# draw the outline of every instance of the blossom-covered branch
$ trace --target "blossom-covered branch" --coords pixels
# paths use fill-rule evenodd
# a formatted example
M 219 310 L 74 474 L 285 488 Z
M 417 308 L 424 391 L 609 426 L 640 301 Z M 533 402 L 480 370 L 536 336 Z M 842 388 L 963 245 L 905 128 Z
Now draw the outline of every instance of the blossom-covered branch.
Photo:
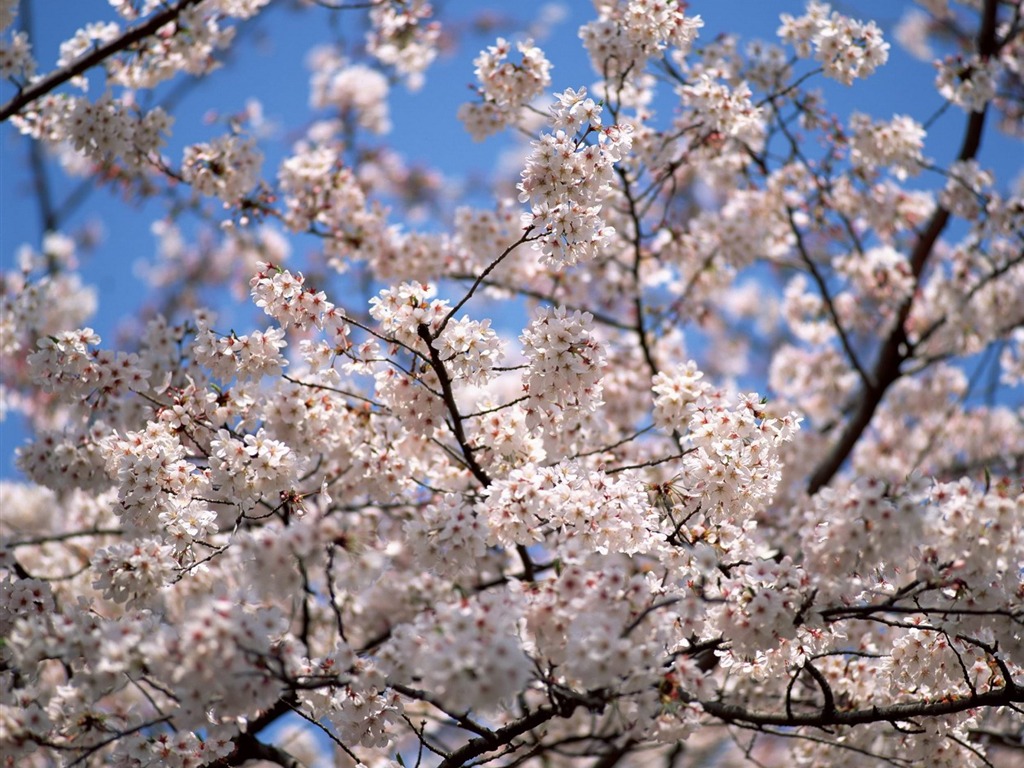
M 1020 10 L 1002 2 L 929 2 L 894 28 L 900 45 L 933 61 L 936 111 L 876 114 L 872 77 L 889 63 L 891 31 L 813 0 L 755 41 L 724 33 L 716 5 L 619 0 L 572 6 L 572 37 L 593 69 L 586 82 L 563 82 L 545 51 L 556 12 L 531 20 L 409 0 L 302 3 L 283 9 L 331 38 L 301 54 L 310 70 L 308 108 L 282 108 L 258 81 L 242 109 L 220 104 L 216 67 L 225 55 L 259 55 L 236 42 L 235 23 L 265 10 L 265 0 L 112 0 L 119 22 L 86 23 L 61 46 L 56 70 L 36 78 L 31 24 L 15 30 L 16 2 L 0 0 L 0 68 L 18 93 L 3 107 L 4 129 L 26 136 L 47 230 L 29 237 L 1 276 L 0 413 L 26 425 L 14 459 L 19 475 L 0 480 L 0 747 L 5 766 L 359 766 L 636 767 L 713 753 L 720 764 L 1007 766 L 1019 763 L 1024 712 L 1024 490 L 1019 479 L 1024 441 L 1024 198 L 1010 158 L 1024 47 Z M 474 84 L 452 120 L 504 158 L 480 178 L 460 179 L 441 168 L 446 153 L 401 143 L 407 90 L 428 89 L 427 105 L 447 104 L 430 66 L 465 42 L 480 52 L 461 64 Z M 111 343 L 105 306 L 127 304 L 85 283 L 83 257 L 124 266 L 124 239 L 111 208 L 127 198 L 154 220 L 155 252 L 138 267 L 140 305 Z M 56 213 L 42 184 L 119 192 L 80 198 L 118 234 L 107 242 Z M 201 123 L 148 95 L 183 72 L 215 107 Z M 943 151 L 939 121 L 962 122 L 958 146 Z M 102 65 L 104 88 L 87 90 Z

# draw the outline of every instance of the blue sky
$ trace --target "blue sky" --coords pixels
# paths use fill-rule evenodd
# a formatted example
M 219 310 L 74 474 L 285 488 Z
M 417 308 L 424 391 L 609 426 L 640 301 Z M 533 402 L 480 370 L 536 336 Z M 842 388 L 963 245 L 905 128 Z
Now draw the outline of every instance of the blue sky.
M 473 143 L 455 116 L 459 105 L 470 97 L 474 56 L 499 33 L 508 36 L 534 34 L 553 64 L 551 91 L 591 84 L 594 78 L 576 33 L 579 26 L 593 16 L 593 4 L 585 0 L 565 0 L 560 4 L 538 0 L 487 3 L 476 0 L 438 0 L 434 5 L 461 35 L 427 73 L 426 87 L 417 94 L 396 85 L 390 99 L 393 133 L 383 139 L 406 157 L 408 164 L 429 164 L 451 178 L 491 172 L 508 137 L 496 137 L 480 144 Z M 296 13 L 291 2 L 277 0 L 267 13 L 242 33 L 240 44 L 222 69 L 187 90 L 175 111 L 176 121 L 166 153 L 177 163 L 185 145 L 224 133 L 223 125 L 207 124 L 211 109 L 225 115 L 241 111 L 250 96 L 261 100 L 267 119 L 282 130 L 264 144 L 264 176 L 272 177 L 278 161 L 309 120 L 307 51 L 342 34 L 350 40 L 359 38 L 361 12 L 334 14 L 314 7 Z M 152 222 L 164 216 L 163 204 L 128 205 L 106 189 L 95 189 L 86 180 L 84 202 L 66 222 L 66 232 L 94 224 L 103 235 L 98 247 L 82 260 L 83 278 L 99 290 L 100 311 L 91 323 L 110 344 L 115 328 L 132 333 L 129 319 L 145 291 L 132 270 L 137 262 L 153 258 L 156 242 L 150 231 Z M 912 59 L 893 42 L 889 64 L 870 79 L 848 88 L 819 79 L 833 109 L 844 115 L 856 109 L 882 118 L 903 112 L 924 121 L 942 105 L 939 96 L 929 86 L 934 73 L 930 64 Z M 31 191 L 27 144 L 8 123 L 0 126 L 0 259 L 8 270 L 20 244 L 39 246 L 41 239 L 39 207 Z M 703 41 L 728 31 L 746 39 L 774 39 L 780 12 L 802 13 L 802 1 L 720 0 L 691 3 L 690 11 L 704 17 Z M 88 21 L 115 19 L 107 0 L 34 0 L 34 48 L 41 72 L 48 71 L 56 60 L 59 43 Z M 925 153 L 944 165 L 955 153 L 966 116 L 954 107 L 934 123 Z M 992 134 L 982 150 L 981 163 L 998 169 L 1003 180 L 1012 179 L 1021 169 L 1020 145 Z M 888 34 L 909 3 L 862 0 L 838 5 L 851 16 L 876 19 Z M 11 476 L 13 447 L 24 438 L 16 418 L 0 424 L 0 476 Z M 63 179 L 53 167 L 48 178 L 58 205 L 83 182 Z M 476 32 L 473 21 L 488 6 L 497 7 L 498 27 L 484 33 Z M 563 16 L 556 24 L 539 22 L 558 4 Z M 9 100 L 14 88 L 0 84 L 0 101 Z

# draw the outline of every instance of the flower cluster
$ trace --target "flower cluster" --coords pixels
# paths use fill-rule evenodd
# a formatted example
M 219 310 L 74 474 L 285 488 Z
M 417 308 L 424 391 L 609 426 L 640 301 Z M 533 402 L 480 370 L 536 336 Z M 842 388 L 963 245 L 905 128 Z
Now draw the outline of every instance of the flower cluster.
M 681 236 L 676 244 L 682 252 L 678 257 L 684 270 L 692 280 L 702 279 L 709 282 L 720 282 L 757 258 L 781 259 L 791 251 L 793 236 L 783 209 L 772 195 L 759 191 L 737 192 L 721 209 L 705 211 L 693 217 L 688 225 L 688 231 Z M 713 274 L 705 277 L 694 271 L 702 268 Z
M 218 197 L 227 205 L 236 204 L 252 190 L 259 178 L 262 156 L 253 139 L 243 139 L 238 136 L 221 136 L 211 142 L 192 145 L 185 149 L 181 169 L 182 178 L 194 187 L 198 193 Z
M 300 675 L 314 684 L 336 678 L 340 684 L 327 692 L 313 688 L 301 697 L 318 718 L 322 716 L 330 722 L 344 742 L 372 748 L 382 748 L 389 745 L 389 725 L 399 721 L 403 713 L 402 699 L 394 691 L 388 691 L 384 676 L 372 661 L 356 656 L 346 644 L 341 644 L 333 653 L 326 657 L 304 663 Z
M 192 351 L 197 363 L 205 367 L 222 382 L 227 382 L 236 377 L 258 379 L 262 377 L 280 374 L 287 363 L 280 352 L 286 345 L 284 329 L 271 327 L 264 331 L 255 331 L 248 335 L 238 335 L 232 332 L 229 336 L 220 336 L 204 325 L 200 327 Z
M 532 212 L 524 216 L 524 223 L 541 231 L 544 235 L 537 245 L 546 262 L 567 266 L 593 258 L 610 240 L 615 231 L 600 216 L 602 201 L 610 191 L 614 164 L 627 154 L 631 145 L 631 131 L 628 126 L 601 127 L 599 122 L 582 124 L 581 117 L 600 117 L 602 109 L 586 99 L 586 89 L 568 90 L 558 95 L 553 122 L 569 123 L 569 118 L 562 113 L 572 114 L 576 104 L 585 105 L 586 112 L 577 111 L 574 117 L 577 132 L 569 133 L 563 130 L 542 134 L 539 140 L 534 142 L 518 187 L 520 202 L 530 202 Z M 596 144 L 586 141 L 592 134 L 596 134 Z
M 11 36 L 9 41 L 5 39 L 0 41 L 0 77 L 7 78 L 30 78 L 35 72 L 36 65 L 31 50 L 31 45 L 27 32 L 14 32 Z
M 121 31 L 120 26 L 114 22 L 95 22 L 77 30 L 73 37 L 61 43 L 59 56 L 57 62 L 58 66 L 66 66 L 85 55 L 94 47 L 110 43 L 118 37 Z
M 100 342 L 100 338 L 90 327 L 40 338 L 37 343 L 38 350 L 28 356 L 28 362 L 37 382 L 44 390 L 58 392 L 64 399 L 117 396 L 131 390 L 146 389 L 150 372 L 140 366 L 138 354 L 88 349 Z
M 935 83 L 939 94 L 949 101 L 967 112 L 980 112 L 996 96 L 997 90 L 998 61 L 992 58 L 983 58 L 976 53 L 965 59 L 961 56 L 951 56 L 936 62 L 937 72 Z
M 103 591 L 104 599 L 131 605 L 143 604 L 152 598 L 158 590 L 168 583 L 176 572 L 173 548 L 155 538 L 114 544 L 109 547 L 96 550 L 90 563 L 95 575 L 92 586 Z
M 251 293 L 255 304 L 280 323 L 283 330 L 292 327 L 303 330 L 312 326 L 323 330 L 332 346 L 343 349 L 347 347 L 346 339 L 349 333 L 349 328 L 340 309 L 327 300 L 325 292 L 306 288 L 304 276 L 300 273 L 296 274 L 267 262 L 262 262 L 258 264 L 259 270 L 250 281 Z M 258 348 L 264 350 L 267 356 L 273 358 L 277 351 L 284 346 L 282 337 L 275 329 L 270 329 L 263 335 Z M 234 341 L 226 346 L 233 354 L 238 345 Z
M 1000 356 L 1000 364 L 1002 372 L 1001 379 L 1006 384 L 1019 386 L 1024 380 L 1024 328 L 1018 328 L 1012 333 L 1010 342 L 1004 349 Z
M 652 384 L 652 390 L 654 394 L 654 423 L 661 429 L 669 433 L 682 428 L 689 423 L 691 408 L 709 389 L 709 385 L 702 380 L 704 374 L 699 370 L 695 361 L 691 360 L 684 365 L 678 366 L 673 373 L 661 372 L 655 375 Z
M 349 63 L 332 48 L 322 47 L 313 50 L 309 57 L 309 65 L 313 72 L 311 79 L 311 106 L 317 109 L 329 108 L 337 111 L 343 121 L 356 125 L 376 134 L 386 134 L 391 128 L 387 100 L 389 89 L 386 77 L 378 71 L 364 65 Z
M 906 115 L 897 115 L 889 122 L 873 122 L 868 115 L 856 113 L 850 117 L 851 143 L 850 159 L 856 168 L 870 171 L 879 168 L 887 168 L 897 179 L 904 180 L 907 176 L 916 174 L 924 160 L 922 153 L 925 131 L 919 123 Z
M 11 356 L 21 350 L 34 346 L 38 338 L 55 335 L 68 328 L 79 328 L 95 311 L 97 303 L 96 289 L 83 284 L 80 275 L 73 270 L 76 262 L 74 240 L 60 233 L 49 233 L 43 237 L 42 247 L 38 253 L 26 246 L 18 254 L 19 269 L 5 272 L 2 276 L 3 293 L 0 297 L 0 355 Z M 59 271 L 43 272 L 49 264 L 60 267 Z M 7 369 L 9 376 L 14 366 Z
M 108 435 L 110 425 L 100 419 L 93 423 L 60 430 L 44 429 L 37 431 L 35 438 L 18 448 L 16 464 L 19 470 L 39 486 L 63 492 L 70 486 L 98 493 L 108 490 L 111 485 L 99 447 L 102 439 Z
M 352 170 L 344 167 L 338 147 L 312 145 L 300 147 L 297 152 L 283 161 L 278 174 L 278 180 L 285 207 L 282 220 L 292 232 L 317 231 L 327 236 L 328 251 L 336 258 L 333 263 L 343 269 L 344 259 L 352 255 L 374 262 L 387 247 L 387 228 L 381 211 L 368 207 L 366 193 Z
M 995 765 L 1022 725 L 1014 704 L 1024 682 L 1022 624 L 1024 413 L 1012 388 L 1024 377 L 1024 203 L 1001 165 L 980 165 L 995 120 L 968 119 L 957 159 L 940 167 L 924 157 L 923 116 L 833 112 L 814 83 L 824 75 L 847 84 L 880 66 L 888 52 L 878 28 L 811 1 L 803 17 L 782 16 L 783 46 L 723 35 L 694 48 L 701 21 L 674 0 L 598 0 L 580 33 L 596 82 L 543 99 L 555 71 L 539 46 L 556 9 L 525 30 L 485 11 L 442 32 L 426 0 L 293 3 L 295 12 L 363 18 L 366 33 L 312 53 L 308 121 L 279 130 L 263 119 L 261 102 L 206 114 L 226 135 L 185 132 L 181 167 L 158 153 L 170 122 L 150 89 L 176 75 L 211 73 L 241 20 L 268 6 L 267 0 L 110 0 L 117 21 L 85 26 L 65 42 L 51 72 L 32 73 L 33 26 L 3 31 L 0 65 L 16 89 L 0 111 L 35 143 L 30 169 L 48 233 L 22 248 L 0 279 L 0 419 L 11 412 L 32 436 L 16 452 L 21 482 L 0 481 L 0 749 L 7 764 L 193 768 L 254 762 L 394 768 L 414 754 L 432 763 L 540 766 L 671 763 L 680 749 L 768 764 L 830 765 L 852 755 L 857 764 Z M 462 33 L 494 38 L 475 60 L 477 99 L 460 113 L 475 137 L 515 124 L 524 140 L 485 180 L 450 178 L 383 143 L 396 77 L 415 89 L 438 49 L 457 52 Z M 136 322 L 122 325 L 123 351 L 99 349 L 94 299 L 77 266 L 107 247 L 95 226 L 70 229 L 68 215 L 97 183 L 151 207 L 167 205 L 144 276 L 153 292 Z M 911 30 L 917 50 L 954 27 L 964 52 L 940 64 L 939 89 L 966 109 L 999 111 L 1006 128 L 1024 108 L 1012 86 L 1023 68 L 1024 30 L 1007 2 L 986 1 L 983 14 L 955 14 L 944 0 L 925 0 L 932 26 Z M 771 737 L 732 745 L 720 724 Z M 0 0 L 0 29 L 13 23 L 15 0 Z M 258 152 L 284 158 L 264 179 Z M 52 177 L 56 169 L 85 183 L 76 192 Z
M 705 124 L 708 131 L 751 143 L 759 143 L 764 130 L 762 110 L 753 104 L 749 87 L 744 82 L 733 88 L 723 83 L 715 82 L 709 74 L 703 72 L 695 82 L 682 86 L 679 90 L 685 104 L 695 111 Z
M 367 49 L 382 63 L 393 66 L 405 78 L 410 89 L 418 91 L 424 80 L 424 72 L 436 57 L 441 31 L 440 23 L 430 20 L 433 14 L 433 8 L 428 0 L 388 0 L 373 4 L 370 14 L 372 28 L 367 34 Z
M 955 215 L 968 219 L 976 219 L 986 206 L 986 197 L 989 193 L 993 182 L 993 174 L 984 168 L 974 159 L 954 162 L 949 169 L 949 177 L 939 199 L 942 206 Z
M 475 61 L 475 74 L 480 85 L 478 90 L 481 102 L 464 104 L 459 111 L 459 119 L 463 122 L 473 138 L 478 141 L 500 131 L 516 118 L 520 108 L 539 97 L 550 84 L 550 62 L 546 59 L 542 50 L 529 41 L 521 41 L 516 44 L 521 59 L 518 64 L 508 61 L 512 43 L 500 37 L 496 42 L 479 55 Z
M 513 592 L 486 592 L 477 597 L 438 606 L 432 614 L 421 614 L 416 621 L 398 626 L 380 652 L 380 662 L 390 681 L 403 683 L 415 681 L 435 693 L 445 706 L 456 712 L 487 712 L 520 691 L 533 674 L 533 666 L 516 634 L 518 619 L 522 612 L 521 598 Z
M 52 613 L 55 607 L 53 590 L 47 582 L 31 578 L 14 579 L 6 578 L 0 581 L 0 631 L 5 637 L 9 636 L 12 627 L 17 617 L 34 615 L 43 616 Z
M 218 597 L 211 597 L 196 605 L 178 627 L 162 627 L 161 635 L 149 641 L 165 654 L 162 661 L 181 698 L 183 724 L 201 724 L 229 720 L 253 706 L 268 706 L 279 696 L 283 683 L 273 675 L 268 667 L 268 660 L 283 656 L 287 649 L 279 647 L 280 638 L 286 631 L 286 620 L 279 610 L 252 606 Z M 208 702 L 217 702 L 211 711 Z
M 156 107 L 145 113 L 140 113 L 107 93 L 94 102 L 83 96 L 51 97 L 41 105 L 38 125 L 26 120 L 21 130 L 31 134 L 40 133 L 51 126 L 56 129 L 48 131 L 47 137 L 51 142 L 68 141 L 74 149 L 94 162 L 102 164 L 123 161 L 133 168 L 141 170 L 164 143 L 164 136 L 169 130 L 172 120 L 162 108 Z
M 400 420 L 402 430 L 428 439 L 434 437 L 435 431 L 444 425 L 447 411 L 444 401 L 436 394 L 441 389 L 436 373 L 430 369 L 421 373 L 407 374 L 393 367 L 381 366 L 375 374 L 375 399 L 388 408 L 392 415 Z
M 680 6 L 673 3 L 656 0 L 617 0 L 601 4 L 599 18 L 582 26 L 579 35 L 596 71 L 611 79 L 642 70 L 649 60 L 663 55 L 663 50 L 670 46 L 676 49 L 679 55 L 686 55 L 704 23 L 699 16 L 687 17 Z
M 499 338 L 491 327 L 489 320 L 477 321 L 464 317 L 460 320 L 451 319 L 446 323 L 440 335 L 432 342 L 432 346 L 438 351 L 441 361 L 446 364 L 450 375 L 471 384 L 485 384 L 493 369 L 503 359 L 503 349 Z
M 475 432 L 476 443 L 482 449 L 480 455 L 482 462 L 493 467 L 494 470 L 503 474 L 514 468 L 527 463 L 541 463 L 547 454 L 541 438 L 526 428 L 527 410 L 518 405 L 498 409 L 494 402 L 486 398 L 478 404 L 481 415 L 476 419 Z
M 755 393 L 734 396 L 722 391 L 708 391 L 691 407 L 686 440 L 691 447 L 682 460 L 683 468 L 680 481 L 690 499 L 686 506 L 699 506 L 708 519 L 717 523 L 738 521 L 742 523 L 772 498 L 781 479 L 782 465 L 780 454 L 782 446 L 793 438 L 799 427 L 800 417 L 793 412 L 776 418 L 767 412 L 765 402 Z M 700 531 L 697 539 L 707 532 Z
M 117 481 L 120 507 L 117 511 L 128 525 L 146 530 L 153 530 L 163 523 L 176 522 L 182 515 L 198 514 L 197 525 L 185 525 L 201 536 L 216 527 L 209 512 L 190 512 L 189 507 L 192 496 L 201 496 L 206 489 L 205 478 L 196 473 L 197 467 L 186 459 L 187 451 L 168 423 L 150 422 L 144 431 L 127 433 L 123 436 L 116 433 L 106 440 L 102 446 L 108 474 Z
M 300 461 L 289 447 L 280 441 L 271 439 L 262 428 L 255 434 L 246 434 L 240 440 L 224 429 L 220 429 L 210 444 L 210 483 L 226 497 L 238 500 L 242 507 L 251 507 L 261 498 L 277 499 L 284 493 L 296 487 L 300 468 Z
M 214 52 L 230 45 L 235 36 L 236 28 L 225 23 L 229 18 L 246 19 L 252 17 L 268 4 L 269 0 L 208 0 L 181 9 L 175 22 L 175 34 L 156 35 L 144 38 L 131 57 L 113 59 L 108 63 L 109 80 L 128 89 L 151 88 L 181 72 L 196 76 L 207 74 L 219 65 Z M 148 0 L 126 13 L 127 7 L 119 0 L 115 0 L 125 18 L 132 18 L 132 13 L 148 13 L 157 9 Z
M 565 683 L 587 690 L 603 689 L 641 691 L 649 687 L 656 674 L 657 641 L 645 642 L 630 634 L 630 627 L 643 612 L 651 593 L 650 585 L 640 576 L 630 576 L 624 569 L 605 559 L 593 558 L 588 562 L 567 566 L 556 579 L 546 581 L 532 598 L 526 612 L 526 624 L 536 653 L 555 668 Z M 645 638 L 657 637 L 657 633 L 645 634 Z
M 716 618 L 723 633 L 731 638 L 731 653 L 737 657 L 751 657 L 783 640 L 794 638 L 797 631 L 796 615 L 801 606 L 801 588 L 806 585 L 806 574 L 787 557 L 778 563 L 768 560 L 759 561 L 742 569 L 742 574 L 727 580 L 720 587 L 722 596 L 725 600 Z
M 112 760 L 112 765 L 160 765 L 169 768 L 198 768 L 210 761 L 225 760 L 233 751 L 233 742 L 216 738 L 204 738 L 193 731 L 179 731 L 171 733 L 161 733 L 150 738 L 139 734 L 133 734 L 119 743 Z
M 888 245 L 869 249 L 859 254 L 850 254 L 833 259 L 836 271 L 849 279 L 859 295 L 871 299 L 873 303 L 895 307 L 913 291 L 916 283 L 907 256 Z
M 370 314 L 380 325 L 383 332 L 398 342 L 412 348 L 421 348 L 423 343 L 419 329 L 424 326 L 432 336 L 438 331 L 449 310 L 448 301 L 431 298 L 435 292 L 433 286 L 420 283 L 403 283 L 395 287 L 382 290 L 378 296 L 371 299 Z M 441 342 L 436 346 L 443 347 L 450 344 L 450 342 Z M 490 345 L 486 342 L 484 348 Z
M 769 384 L 773 392 L 784 393 L 785 402 L 791 407 L 795 408 L 812 422 L 819 425 L 827 424 L 839 416 L 843 406 L 854 391 L 858 381 L 857 373 L 836 347 L 808 349 L 788 344 L 778 350 L 773 358 L 769 374 Z
M 583 560 L 593 552 L 605 554 L 610 552 L 633 553 L 647 551 L 652 545 L 652 536 L 657 524 L 644 487 L 635 474 L 623 473 L 612 476 L 598 470 L 591 471 L 573 462 L 563 462 L 552 467 L 522 466 L 491 485 L 481 511 L 486 517 L 492 542 L 503 546 L 526 545 L 552 538 L 557 541 L 560 556 L 570 561 Z
M 425 566 L 453 576 L 473 570 L 487 553 L 487 542 L 490 537 L 486 518 L 457 494 L 446 494 L 440 503 L 428 506 L 422 513 L 407 524 L 406 531 L 418 557 Z
M 814 56 L 823 66 L 826 75 L 848 85 L 855 79 L 869 76 L 888 59 L 889 44 L 883 40 L 881 30 L 873 21 L 861 22 L 844 16 L 838 12 L 832 10 L 829 4 L 812 0 L 808 3 L 806 15 L 799 17 L 782 14 L 782 24 L 778 31 L 780 38 L 794 47 L 798 56 L 805 58 L 810 56 L 813 48 Z
M 528 413 L 527 424 L 532 430 L 542 423 L 544 416 L 557 422 L 575 411 L 589 412 L 595 410 L 601 403 L 602 388 L 601 378 L 605 360 L 603 348 L 590 329 L 592 316 L 576 311 L 569 313 L 564 307 L 540 309 L 520 338 L 530 367 L 524 378 L 524 387 L 529 395 L 532 408 Z

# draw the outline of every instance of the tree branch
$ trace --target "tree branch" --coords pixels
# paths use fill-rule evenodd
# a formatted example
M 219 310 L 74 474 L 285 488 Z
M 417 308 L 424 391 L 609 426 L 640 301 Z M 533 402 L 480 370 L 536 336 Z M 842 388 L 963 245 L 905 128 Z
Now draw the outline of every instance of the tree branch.
M 571 715 L 582 702 L 566 699 L 560 705 L 542 707 L 500 729 L 494 731 L 493 735 L 477 737 L 451 753 L 441 762 L 438 768 L 459 768 L 466 765 L 468 761 L 508 744 L 517 737 L 557 717 L 565 718 Z
M 176 20 L 186 9 L 197 4 L 202 0 L 179 0 L 179 2 L 152 16 L 142 24 L 127 30 L 119 37 L 95 49 L 61 69 L 57 70 L 27 86 L 0 108 L 0 122 L 5 121 L 39 98 L 51 92 L 61 85 L 156 32 L 165 25 Z
M 1024 702 L 1024 688 L 1009 680 L 1003 688 L 970 696 L 952 697 L 931 701 L 906 702 L 855 710 L 839 711 L 825 707 L 819 712 L 799 714 L 752 711 L 739 706 L 718 701 L 707 701 L 691 700 L 701 705 L 706 713 L 727 723 L 741 725 L 793 727 L 807 727 L 850 726 L 881 722 L 898 722 L 920 717 L 938 717 L 962 712 L 979 707 L 999 707 Z
M 904 326 L 912 308 L 914 298 L 913 294 L 901 304 L 893 329 L 881 348 L 870 379 L 871 385 L 864 386 L 856 408 L 841 435 L 815 470 L 808 482 L 808 494 L 812 495 L 829 483 L 849 456 L 869 425 L 888 388 L 901 377 L 901 365 L 912 353 L 908 347 Z M 938 207 L 918 239 L 909 259 L 912 273 L 918 283 L 935 245 L 948 223 L 951 216 L 949 209 Z M 977 41 L 978 52 L 984 59 L 997 52 L 996 29 L 998 0 L 986 0 Z M 988 107 L 970 114 L 957 160 L 964 161 L 975 157 L 980 147 Z

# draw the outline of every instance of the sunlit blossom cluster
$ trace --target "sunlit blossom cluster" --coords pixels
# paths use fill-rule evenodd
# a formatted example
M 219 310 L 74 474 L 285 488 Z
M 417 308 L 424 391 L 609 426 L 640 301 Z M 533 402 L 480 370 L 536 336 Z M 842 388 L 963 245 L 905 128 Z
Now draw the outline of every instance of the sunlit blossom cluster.
M 434 9 L 428 0 L 386 0 L 372 4 L 370 14 L 372 28 L 367 34 L 368 49 L 380 62 L 394 67 L 397 72 L 405 78 L 410 89 L 417 90 L 422 87 L 425 71 L 436 57 L 442 25 L 432 19 Z
M 684 56 L 688 52 L 703 24 L 701 16 L 684 16 L 684 8 L 673 3 L 654 0 L 616 0 L 599 4 L 600 16 L 582 27 L 578 33 L 595 69 L 611 80 L 624 77 L 629 72 L 642 70 L 650 59 L 659 58 L 667 47 L 671 47 Z
M 262 157 L 252 140 L 244 140 L 236 136 L 223 136 L 206 143 L 186 147 L 182 163 L 182 176 L 199 193 L 218 197 L 227 204 L 236 203 L 253 188 L 259 175 Z
M 524 214 L 524 223 L 543 232 L 538 245 L 544 257 L 552 263 L 569 266 L 592 258 L 610 239 L 615 232 L 601 216 L 602 202 L 610 190 L 614 164 L 628 153 L 631 143 L 631 127 L 617 125 L 602 127 L 600 122 L 589 122 L 600 117 L 602 108 L 586 97 L 586 89 L 568 90 L 560 94 L 552 116 L 553 125 L 565 124 L 569 130 L 556 129 L 554 133 L 545 133 L 534 143 L 518 186 L 520 201 L 531 205 L 531 214 Z
M 899 179 L 916 174 L 923 160 L 922 151 L 925 134 L 923 127 L 911 118 L 903 115 L 894 116 L 891 121 L 874 123 L 867 115 L 857 113 L 850 118 L 852 135 L 851 159 L 855 166 L 867 170 L 882 167 L 888 168 Z
M 383 134 L 391 130 L 387 98 L 389 91 L 388 81 L 382 73 L 365 65 L 349 63 L 332 48 L 313 49 L 309 57 L 310 68 L 313 72 L 310 85 L 312 106 L 317 109 L 335 109 L 343 121 L 355 124 L 374 133 Z
M 531 410 L 528 422 L 539 423 L 542 413 L 558 421 L 575 411 L 592 411 L 601 404 L 601 377 L 606 358 L 601 345 L 589 329 L 590 317 L 577 311 L 570 313 L 561 307 L 539 313 L 524 332 L 521 338 L 529 364 L 529 373 L 525 378 L 524 385 L 536 410 Z
M 512 44 L 503 38 L 499 38 L 494 45 L 488 47 L 474 62 L 476 66 L 475 74 L 480 85 L 478 89 L 481 101 L 464 104 L 459 111 L 459 117 L 475 140 L 481 140 L 502 130 L 516 119 L 520 109 L 542 95 L 550 83 L 550 63 L 545 57 L 542 50 L 529 41 L 516 43 L 518 61 L 509 61 Z
M 783 13 L 779 34 L 782 40 L 794 46 L 798 56 L 805 58 L 812 56 L 822 64 L 825 74 L 847 85 L 859 78 L 867 77 L 887 61 L 889 45 L 883 38 L 880 28 L 873 22 L 859 22 L 831 9 L 829 3 L 809 2 L 805 16 L 797 17 Z
M 978 112 L 996 96 L 998 63 L 993 59 L 984 60 L 976 55 L 965 60 L 962 56 L 950 56 L 936 63 L 937 71 L 935 83 L 940 95 L 966 112 Z
M 936 63 L 938 102 L 966 110 L 877 114 L 866 79 L 889 59 L 881 27 L 812 0 L 802 15 L 783 14 L 773 42 L 698 36 L 716 6 L 647 0 L 598 0 L 572 35 L 595 76 L 585 89 L 558 82 L 546 28 L 519 29 L 512 3 L 491 14 L 413 0 L 276 5 L 265 0 L 111 0 L 108 18 L 73 32 L 50 63 L 36 60 L 26 4 L 0 0 L 0 73 L 14 84 L 2 117 L 42 150 L 23 164 L 47 227 L 0 274 L 0 418 L 26 427 L 12 461 L 21 478 L 0 480 L 0 767 L 297 766 L 670 766 L 682 755 L 723 765 L 1004 767 L 1017 764 L 1024 683 L 1024 415 L 1018 394 L 1024 379 L 1024 197 L 997 132 L 1024 112 L 1017 89 L 1024 30 L 1006 2 L 928 0 L 895 38 Z M 308 110 L 278 130 L 273 99 L 207 115 L 220 133 L 192 126 L 162 84 L 204 88 L 249 18 L 284 12 L 331 20 L 329 47 L 310 37 Z M 458 64 L 476 97 L 459 110 L 464 142 L 487 137 L 502 154 L 487 178 L 453 178 L 388 132 L 405 91 L 428 87 L 429 64 L 469 39 L 484 49 Z M 109 334 L 85 270 L 119 240 L 69 213 L 103 187 L 157 215 L 152 252 L 134 270 L 151 291 L 138 313 Z M 828 101 L 838 87 L 858 107 L 836 113 Z

